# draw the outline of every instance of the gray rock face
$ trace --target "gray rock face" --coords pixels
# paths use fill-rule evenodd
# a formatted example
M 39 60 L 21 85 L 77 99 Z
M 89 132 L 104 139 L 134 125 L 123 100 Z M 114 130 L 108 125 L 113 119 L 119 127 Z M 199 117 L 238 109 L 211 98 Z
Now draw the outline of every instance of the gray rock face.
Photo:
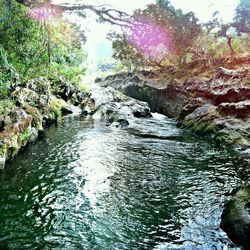
M 243 84 L 242 79 L 227 77 L 221 73 L 219 68 L 219 72 L 214 77 L 209 80 L 197 77 L 186 80 L 183 84 L 179 84 L 177 80 L 165 80 L 161 83 L 157 80 L 157 75 L 149 76 L 144 73 L 139 72 L 136 74 L 126 73 L 110 76 L 102 80 L 98 79 L 98 84 L 106 87 L 111 86 L 125 94 L 136 99 L 147 102 L 153 112 L 157 112 L 179 120 L 179 125 L 192 128 L 193 130 L 212 134 L 212 138 L 232 144 L 240 144 L 246 146 L 250 146 L 250 131 L 248 127 L 250 115 L 250 86 Z M 235 71 L 229 70 L 230 74 Z M 228 125 L 230 120 L 230 128 Z
M 221 103 L 218 108 L 222 113 L 226 115 L 230 115 L 239 118 L 246 118 L 250 116 L 250 99 L 248 100 L 243 101 L 231 103 L 225 102 L 227 103 Z
M 0 171 L 3 171 L 5 167 L 6 159 L 7 159 L 6 154 L 2 154 L 4 153 L 0 154 Z
M 245 249 L 250 249 L 250 184 L 239 189 L 233 197 L 225 206 L 225 208 L 222 214 L 221 228 L 226 232 L 232 241 L 236 244 L 240 246 L 245 247 Z
M 88 93 L 83 93 L 62 78 L 59 78 L 56 84 L 56 87 L 52 90 L 54 91 L 52 92 L 65 101 L 74 105 L 83 107 L 90 96 L 90 94 Z
M 11 96 L 16 105 L 13 105 L 10 110 L 0 117 L 0 170 L 3 170 L 7 159 L 12 158 L 18 153 L 21 148 L 25 147 L 28 143 L 32 143 L 37 140 L 39 132 L 43 130 L 44 126 L 55 122 L 65 113 L 81 113 L 80 107 L 76 107 L 55 96 L 51 89 L 51 83 L 45 78 L 40 78 L 31 80 L 27 83 L 27 87 L 16 86 L 14 90 L 11 94 Z M 68 100 L 70 102 L 74 99 L 74 103 L 81 104 L 87 103 L 90 99 L 88 94 L 82 94 L 78 91 L 74 89 L 77 92 L 72 91 Z M 67 91 L 66 86 L 63 90 Z M 68 93 L 64 93 L 66 97 Z
M 178 83 L 177 81 L 173 80 L 167 81 L 159 86 L 157 86 L 156 82 L 152 79 L 144 80 L 144 78 L 130 73 L 126 73 L 108 77 L 102 81 L 99 82 L 100 85 L 105 87 L 110 86 L 120 91 L 126 95 L 141 101 L 148 103 L 150 107 L 153 112 L 157 112 L 168 116 L 174 118 L 178 117 L 182 111 L 183 107 L 187 104 L 189 96 L 188 92 L 183 89 Z
M 93 117 L 96 118 L 100 118 L 110 123 L 114 123 L 115 127 L 118 123 L 122 126 L 128 125 L 130 121 L 136 117 L 151 117 L 150 109 L 147 103 L 140 101 L 134 99 L 129 97 L 110 87 L 105 88 L 98 86 L 93 86 L 92 91 L 92 97 L 95 101 L 95 107 L 96 111 Z

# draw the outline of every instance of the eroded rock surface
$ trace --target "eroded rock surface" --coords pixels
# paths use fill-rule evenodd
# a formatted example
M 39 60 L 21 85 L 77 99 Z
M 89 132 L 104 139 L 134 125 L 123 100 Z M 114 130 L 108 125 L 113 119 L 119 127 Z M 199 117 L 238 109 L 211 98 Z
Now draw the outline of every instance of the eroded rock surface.
M 250 139 L 250 84 L 245 79 L 250 73 L 246 70 L 228 70 L 224 68 L 219 68 L 217 73 L 210 79 L 200 78 L 196 77 L 188 79 L 183 83 L 178 80 L 157 80 L 157 75 L 144 74 L 145 72 L 135 74 L 127 73 L 110 76 L 102 80 L 98 78 L 97 83 L 103 86 L 111 86 L 127 95 L 139 100 L 147 102 L 153 112 L 158 112 L 173 118 L 177 119 L 180 125 L 185 127 L 189 127 L 196 131 L 204 133 L 211 133 L 213 138 L 232 144 L 239 144 L 250 147 Z
M 43 127 L 58 120 L 62 114 L 75 113 L 75 112 L 80 113 L 82 109 L 86 106 L 90 99 L 89 94 L 84 93 L 82 96 L 79 90 L 75 90 L 75 93 L 72 92 L 68 98 L 65 93 L 65 99 L 53 91 L 49 80 L 41 77 L 37 79 L 31 80 L 23 87 L 17 86 L 12 92 L 11 97 L 14 104 L 5 114 L 0 116 L 0 170 L 3 170 L 7 159 L 14 157 L 20 150 L 28 144 L 36 141 L 40 132 L 45 128 Z M 67 89 L 62 88 L 58 84 L 59 91 L 66 91 Z M 79 107 L 74 106 L 72 102 L 78 105 Z M 62 83 L 63 87 L 67 85 L 66 83 Z
M 116 90 L 111 87 L 105 87 L 105 88 L 98 86 L 93 86 L 91 93 L 92 93 L 92 97 L 95 101 L 95 107 L 96 111 L 95 112 L 94 117 L 98 117 L 114 125 L 121 126 L 127 126 L 131 120 L 135 117 L 151 117 L 150 109 L 147 103 L 132 98 L 127 96 Z
M 245 248 L 246 249 L 250 249 L 250 185 L 246 185 L 238 190 L 231 200 L 225 205 L 225 208 L 222 214 L 221 228 L 226 232 L 232 241 L 236 244 Z

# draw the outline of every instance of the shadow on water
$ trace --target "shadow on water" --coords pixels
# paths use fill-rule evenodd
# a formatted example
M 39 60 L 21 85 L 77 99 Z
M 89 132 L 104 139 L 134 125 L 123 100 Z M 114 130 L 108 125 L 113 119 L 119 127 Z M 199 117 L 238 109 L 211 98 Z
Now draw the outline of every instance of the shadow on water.
M 156 119 L 136 119 L 128 129 L 112 128 L 90 118 L 72 118 L 65 119 L 60 125 L 48 128 L 40 141 L 21 152 L 14 161 L 8 163 L 6 171 L 0 176 L 0 249 L 7 249 L 236 249 L 219 226 L 223 202 L 227 199 L 227 195 L 233 188 L 249 177 L 249 159 L 231 149 L 217 147 L 190 134 L 186 131 L 177 128 L 175 122 L 164 117 Z

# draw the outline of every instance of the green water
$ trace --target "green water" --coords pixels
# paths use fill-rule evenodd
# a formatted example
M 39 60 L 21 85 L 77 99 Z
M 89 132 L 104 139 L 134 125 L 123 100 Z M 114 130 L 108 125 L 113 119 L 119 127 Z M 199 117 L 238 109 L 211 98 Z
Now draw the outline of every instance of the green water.
M 89 118 L 68 118 L 57 126 L 53 126 L 46 130 L 42 138 L 34 145 L 27 148 L 18 155 L 15 160 L 7 164 L 5 172 L 0 175 L 0 249 L 148 249 L 236 249 L 219 226 L 223 202 L 229 198 L 227 195 L 231 189 L 249 177 L 249 159 L 230 149 L 219 147 L 191 135 L 186 131 L 178 129 L 172 119 L 162 118 L 138 119 L 127 129 L 110 127 Z

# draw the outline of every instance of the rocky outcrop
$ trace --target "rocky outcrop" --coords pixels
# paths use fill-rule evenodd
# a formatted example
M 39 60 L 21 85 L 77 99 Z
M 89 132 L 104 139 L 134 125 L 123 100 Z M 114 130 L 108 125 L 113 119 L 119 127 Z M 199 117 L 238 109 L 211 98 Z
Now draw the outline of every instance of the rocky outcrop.
M 199 78 L 197 77 L 188 79 L 182 83 L 176 79 L 168 80 L 158 80 L 159 76 L 155 75 L 149 77 L 144 72 L 135 74 L 127 73 L 110 76 L 102 80 L 96 79 L 101 86 L 111 86 L 129 96 L 148 103 L 153 112 L 158 112 L 178 120 L 180 126 L 189 127 L 197 132 L 205 134 L 211 134 L 212 138 L 217 140 L 226 142 L 230 144 L 238 144 L 250 146 L 250 85 L 245 79 L 249 74 L 248 70 L 243 69 L 237 70 L 229 70 L 221 67 L 215 75 L 210 79 Z
M 150 109 L 147 103 L 136 100 L 121 93 L 110 87 L 105 88 L 97 87 L 92 90 L 92 97 L 90 93 L 83 93 L 76 88 L 67 83 L 61 79 L 56 82 L 56 86 L 51 84 L 49 80 L 43 77 L 31 80 L 23 87 L 17 86 L 12 92 L 11 97 L 15 105 L 10 110 L 0 117 L 0 170 L 4 168 L 6 160 L 12 158 L 24 147 L 28 144 L 36 141 L 40 132 L 44 130 L 44 127 L 58 120 L 64 114 L 76 113 L 86 115 L 92 115 L 105 121 L 113 126 L 126 126 L 136 117 L 147 117 L 151 116 Z
M 155 82 L 154 79 L 150 79 L 146 80 L 142 77 L 136 75 L 132 76 L 132 78 L 130 74 L 126 75 L 118 75 L 118 80 L 111 77 L 107 77 L 104 81 L 99 82 L 101 86 L 105 87 L 110 86 L 120 91 L 126 95 L 138 100 L 143 101 L 148 103 L 152 111 L 153 112 L 157 112 L 168 116 L 174 118 L 179 116 L 183 108 L 187 103 L 189 97 L 189 93 L 184 90 L 178 83 L 175 79 L 171 80 L 165 83 L 160 85 Z
M 249 74 L 248 70 L 243 69 L 237 70 L 230 70 L 223 68 L 219 68 L 217 73 L 211 79 L 197 78 L 191 78 L 182 83 L 174 79 L 170 80 L 157 80 L 157 75 L 148 75 L 139 73 L 135 74 L 127 73 L 110 76 L 104 79 L 98 79 L 96 82 L 103 86 L 111 86 L 127 95 L 142 101 L 148 102 L 152 111 L 161 113 L 177 120 L 180 126 L 192 128 L 193 131 L 203 135 L 209 135 L 214 141 L 232 144 L 236 144 L 250 148 L 250 89 Z M 221 228 L 225 231 L 235 244 L 250 249 L 250 184 L 240 189 L 226 205 L 222 215 Z
M 7 112 L 3 115 L 0 116 L 0 170 L 4 169 L 6 160 L 12 158 L 24 147 L 28 144 L 36 141 L 40 132 L 43 131 L 44 127 L 60 119 L 61 115 L 75 112 L 79 112 L 80 107 L 84 109 L 87 105 L 90 99 L 88 94 L 81 95 L 79 90 L 69 96 L 65 95 L 65 99 L 55 93 L 51 87 L 51 83 L 45 78 L 39 78 L 34 80 L 30 80 L 25 87 L 17 86 L 12 93 L 11 97 L 15 105 Z M 73 104 L 78 104 L 79 107 L 72 105 L 72 99 L 74 100 Z M 65 87 L 67 83 L 63 83 L 63 87 Z M 60 85 L 56 86 L 61 89 Z
M 105 88 L 98 86 L 93 86 L 91 91 L 92 97 L 95 101 L 95 114 L 92 116 L 95 118 L 100 118 L 115 126 L 125 126 L 129 125 L 130 121 L 134 119 L 134 117 L 151 117 L 150 109 L 147 103 L 140 101 L 134 99 L 123 94 L 116 90 L 111 87 L 105 87 Z
M 225 204 L 225 208 L 222 214 L 221 228 L 226 232 L 232 241 L 236 244 L 245 248 L 246 249 L 250 249 L 250 185 L 245 185 L 247 186 L 242 187 L 235 193 L 233 197 L 229 202 Z

